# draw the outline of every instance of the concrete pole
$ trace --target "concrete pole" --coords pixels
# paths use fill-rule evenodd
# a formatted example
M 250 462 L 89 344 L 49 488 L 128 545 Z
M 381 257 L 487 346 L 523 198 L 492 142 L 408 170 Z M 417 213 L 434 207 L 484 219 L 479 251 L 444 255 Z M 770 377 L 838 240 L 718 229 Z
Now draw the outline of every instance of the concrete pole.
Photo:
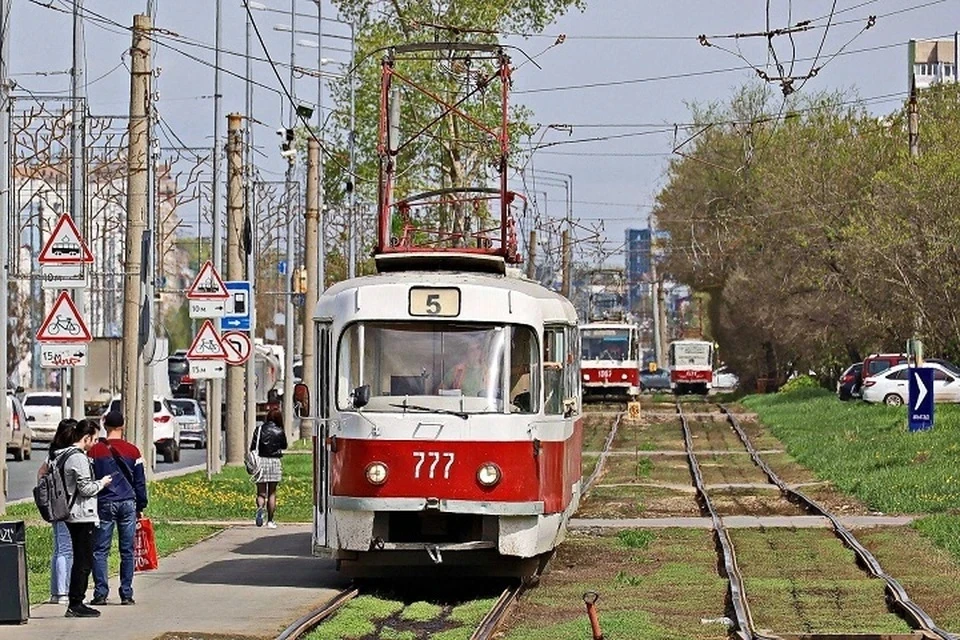
M 561 234 L 562 253 L 561 258 L 562 277 L 561 294 L 565 297 L 569 298 L 571 285 L 570 252 L 570 240 L 569 229 L 564 229 Z
M 320 188 L 319 180 L 320 146 L 317 140 L 310 138 L 308 142 L 307 155 L 307 183 L 305 221 L 305 261 L 307 281 L 307 288 L 303 310 L 303 346 L 302 361 L 303 381 L 311 392 L 318 396 L 316 385 L 316 336 L 312 321 L 313 311 L 320 294 L 319 269 L 319 210 Z M 301 419 L 299 437 L 303 439 L 311 437 L 314 431 L 312 422 L 308 419 Z
M 257 325 L 256 300 L 257 282 L 255 256 L 256 219 L 253 203 L 253 179 L 254 121 L 253 117 L 254 103 L 252 59 L 252 25 L 249 14 L 246 13 L 245 52 L 246 56 L 245 111 L 245 153 L 244 160 L 246 180 L 244 186 L 245 202 L 244 206 L 246 219 L 249 223 L 251 231 L 250 240 L 253 246 L 248 247 L 246 279 L 250 282 L 250 298 L 249 302 L 250 322 L 250 338 L 254 339 Z M 251 354 L 246 366 L 246 413 L 244 442 L 250 442 L 256 422 L 255 354 Z
M 211 236 L 213 265 L 222 274 L 223 264 L 222 230 L 223 224 L 223 207 L 220 195 L 221 155 L 220 143 L 222 114 L 221 77 L 222 19 L 222 0 L 215 0 L 215 54 L 213 130 L 214 134 L 212 162 L 212 232 Z M 215 379 L 208 381 L 207 413 L 208 433 L 207 462 L 208 479 L 221 470 L 221 456 L 220 439 L 223 416 L 222 412 L 223 386 L 220 380 Z
M 289 439 L 293 439 L 293 368 L 296 327 L 296 309 L 293 303 L 294 287 L 293 279 L 296 272 L 294 265 L 295 256 L 294 247 L 294 222 L 293 185 L 295 166 L 295 154 L 288 157 L 288 165 L 285 177 L 286 211 L 286 278 L 284 314 L 285 321 L 283 402 L 282 407 L 284 428 Z M 291 0 L 290 21 L 290 67 L 289 88 L 292 99 L 289 104 L 288 119 L 288 128 L 295 129 L 298 119 L 296 108 L 295 70 L 296 66 L 296 0 Z M 296 148 L 295 141 L 291 141 L 291 150 Z
M 527 262 L 527 278 L 531 280 L 536 280 L 536 252 L 537 234 L 536 230 L 531 230 L 529 234 Z
M 139 329 L 140 304 L 142 299 L 141 280 L 142 244 L 147 204 L 148 156 L 148 115 L 147 111 L 152 75 L 149 33 L 152 28 L 152 21 L 147 15 L 135 15 L 134 20 L 131 52 L 131 85 L 128 132 L 127 221 L 126 225 L 123 312 L 123 335 L 122 396 L 123 412 L 127 420 L 134 424 L 133 439 L 141 447 L 145 439 L 145 425 L 141 424 L 138 400 L 141 394 L 138 377 L 140 366 Z
M 350 99 L 350 108 L 348 140 L 349 148 L 349 174 L 348 179 L 351 185 L 349 192 L 348 229 L 348 278 L 354 278 L 356 274 L 357 233 L 356 206 L 356 131 L 355 118 L 356 114 L 355 75 L 354 67 L 355 63 L 355 26 L 351 21 L 351 43 L 349 85 Z
M 919 157 L 919 114 L 917 98 L 917 90 L 915 84 L 912 85 L 908 106 L 908 139 L 910 156 L 914 158 Z
M 73 47 L 71 77 L 71 121 L 70 134 L 71 156 L 70 168 L 71 173 L 70 214 L 82 234 L 86 238 L 88 229 L 86 222 L 84 196 L 84 113 L 85 108 L 83 90 L 84 60 L 82 33 L 82 0 L 73 0 Z M 85 417 L 84 401 L 85 397 L 85 367 L 74 367 L 71 371 L 71 415 L 77 419 Z M 86 314 L 85 290 L 81 288 L 73 290 L 73 300 L 81 316 Z
M 318 163 L 318 200 L 317 209 L 320 216 L 319 232 L 318 281 L 318 294 L 325 289 L 325 256 L 326 246 L 324 228 L 325 221 L 324 210 L 325 199 L 324 195 L 324 163 L 321 149 L 321 153 Z M 318 134 L 321 147 L 324 144 L 325 126 L 325 121 L 323 113 L 323 72 L 324 60 L 323 55 L 322 0 L 316 0 L 317 8 L 317 49 L 318 91 L 317 102 Z M 310 387 L 311 393 L 315 393 L 315 387 Z M 309 308 L 310 317 L 312 317 L 313 309 Z
M 9 155 L 9 126 L 10 104 L 9 87 L 10 32 L 9 28 L 12 0 L 0 0 L 0 320 L 0 368 L 5 393 L 8 382 L 7 378 L 8 364 L 7 352 L 8 330 L 7 323 L 8 311 L 9 251 L 8 243 L 10 178 Z M 0 403 L 0 425 L 5 425 L 0 431 L 0 514 L 6 514 L 6 500 L 8 489 L 8 478 L 6 460 L 6 440 L 7 409 L 5 400 Z
M 226 274 L 228 280 L 242 280 L 244 271 L 243 232 L 245 219 L 243 179 L 244 171 L 243 161 L 242 116 L 237 113 L 228 114 L 227 140 L 227 257 Z M 243 465 L 245 448 L 244 418 L 245 368 L 236 366 L 228 366 L 226 376 L 226 465 Z

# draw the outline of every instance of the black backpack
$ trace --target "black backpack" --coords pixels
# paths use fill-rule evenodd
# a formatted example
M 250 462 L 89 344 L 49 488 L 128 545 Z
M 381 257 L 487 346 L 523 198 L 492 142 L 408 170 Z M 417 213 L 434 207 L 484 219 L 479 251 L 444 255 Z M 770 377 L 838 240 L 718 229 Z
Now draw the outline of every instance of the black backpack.
M 47 473 L 40 477 L 33 491 L 34 500 L 41 517 L 48 522 L 64 521 L 68 519 L 72 508 L 77 498 L 77 491 L 72 497 L 68 496 L 64 469 L 67 459 L 76 453 L 80 453 L 79 449 L 73 449 L 59 455 L 48 467 Z

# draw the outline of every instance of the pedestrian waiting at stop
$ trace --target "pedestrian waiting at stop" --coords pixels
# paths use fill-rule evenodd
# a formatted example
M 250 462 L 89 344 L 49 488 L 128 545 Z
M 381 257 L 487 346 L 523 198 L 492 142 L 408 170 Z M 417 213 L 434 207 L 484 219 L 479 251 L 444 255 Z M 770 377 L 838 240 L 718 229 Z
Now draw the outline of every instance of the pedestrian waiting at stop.
M 69 531 L 65 522 L 61 521 L 56 521 L 52 523 L 53 529 L 53 552 L 51 558 L 50 603 L 67 605 L 69 601 L 69 578 L 73 562 L 73 551 Z M 72 419 L 64 419 L 59 422 L 56 433 L 49 446 L 48 456 L 38 471 L 38 480 L 46 474 L 55 461 L 55 452 L 68 449 L 73 441 L 73 433 L 78 421 Z
M 121 605 L 135 605 L 132 586 L 135 566 L 134 547 L 137 522 L 148 505 L 143 458 L 139 449 L 124 439 L 124 417 L 120 411 L 110 411 L 104 418 L 106 437 L 91 448 L 89 455 L 93 462 L 95 475 L 98 479 L 112 477 L 114 482 L 98 496 L 98 506 L 99 524 L 94 545 L 94 595 L 91 605 L 106 605 L 109 592 L 108 571 L 107 563 L 115 527 L 119 543 L 120 567 L 120 582 L 119 593 Z
M 272 410 L 267 413 L 264 423 L 256 430 L 250 446 L 251 451 L 258 451 L 260 458 L 259 470 L 253 479 L 257 486 L 257 507 L 255 521 L 257 526 L 263 526 L 265 509 L 267 518 L 266 527 L 276 529 L 275 517 L 278 486 L 282 479 L 282 452 L 288 445 L 283 425 L 283 416 L 280 410 Z
M 66 491 L 71 500 L 70 512 L 66 524 L 70 534 L 73 552 L 73 561 L 70 577 L 67 617 L 99 617 L 100 611 L 83 604 L 93 564 L 94 539 L 99 522 L 97 503 L 97 494 L 114 482 L 111 475 L 99 480 L 95 479 L 92 464 L 86 453 L 97 443 L 99 427 L 96 421 L 86 419 L 79 422 L 73 430 L 72 443 L 69 447 L 54 452 L 55 458 L 61 454 L 67 456 L 64 466 Z

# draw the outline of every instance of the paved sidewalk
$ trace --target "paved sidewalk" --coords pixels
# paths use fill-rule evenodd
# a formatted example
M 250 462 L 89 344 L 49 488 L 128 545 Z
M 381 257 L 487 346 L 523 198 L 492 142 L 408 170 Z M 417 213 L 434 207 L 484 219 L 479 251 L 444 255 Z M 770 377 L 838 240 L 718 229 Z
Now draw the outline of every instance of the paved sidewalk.
M 0 636 L 5 640 L 151 640 L 168 632 L 188 632 L 218 634 L 222 637 L 271 638 L 294 620 L 329 598 L 347 584 L 337 573 L 331 560 L 310 557 L 310 525 L 289 525 L 273 530 L 249 527 L 231 528 L 197 545 L 160 560 L 159 571 L 136 574 L 134 583 L 136 606 L 107 605 L 100 608 L 102 615 L 99 619 L 64 618 L 64 606 L 46 604 L 33 606 L 28 625 L 0 625 Z M 111 602 L 117 602 L 117 580 L 115 576 L 111 581 Z M 92 596 L 92 582 L 87 596 Z

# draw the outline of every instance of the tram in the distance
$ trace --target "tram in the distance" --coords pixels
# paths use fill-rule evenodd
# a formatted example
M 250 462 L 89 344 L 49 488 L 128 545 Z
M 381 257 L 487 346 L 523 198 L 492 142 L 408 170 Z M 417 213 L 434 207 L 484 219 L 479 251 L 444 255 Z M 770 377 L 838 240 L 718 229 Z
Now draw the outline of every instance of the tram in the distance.
M 640 393 L 640 351 L 638 327 L 634 324 L 618 322 L 595 322 L 581 326 L 580 334 L 581 344 L 581 372 L 584 398 L 609 398 L 628 399 Z
M 675 394 L 692 393 L 707 395 L 713 384 L 713 370 L 714 344 L 708 341 L 693 339 L 683 339 L 671 342 L 668 351 L 668 366 L 670 374 L 670 385 Z

